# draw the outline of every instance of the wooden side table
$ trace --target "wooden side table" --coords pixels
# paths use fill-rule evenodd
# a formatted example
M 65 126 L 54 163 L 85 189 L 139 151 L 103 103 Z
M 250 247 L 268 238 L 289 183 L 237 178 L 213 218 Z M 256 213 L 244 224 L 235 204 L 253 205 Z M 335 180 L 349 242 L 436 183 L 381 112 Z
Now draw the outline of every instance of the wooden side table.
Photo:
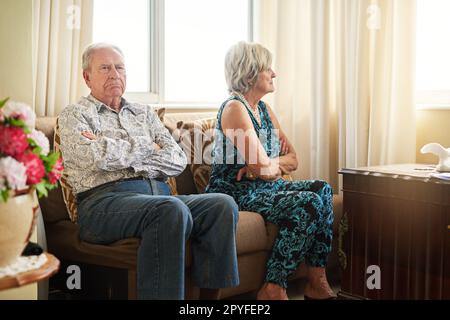
M 351 298 L 388 299 L 450 299 L 450 181 L 429 178 L 434 168 L 428 165 L 406 164 L 400 165 L 347 169 L 339 171 L 343 176 L 343 199 L 344 215 L 340 225 L 339 244 L 339 253 L 343 272 L 340 296 Z M 367 281 L 374 272 L 368 270 L 368 266 L 379 266 L 381 289 L 369 288 Z
M 47 257 L 47 262 L 43 265 L 40 268 L 21 273 L 15 276 L 8 276 L 0 278 L 0 290 L 2 290 L 19 287 L 26 285 L 46 279 L 50 277 L 58 271 L 60 264 L 59 260 L 51 254 L 45 252 L 45 256 Z

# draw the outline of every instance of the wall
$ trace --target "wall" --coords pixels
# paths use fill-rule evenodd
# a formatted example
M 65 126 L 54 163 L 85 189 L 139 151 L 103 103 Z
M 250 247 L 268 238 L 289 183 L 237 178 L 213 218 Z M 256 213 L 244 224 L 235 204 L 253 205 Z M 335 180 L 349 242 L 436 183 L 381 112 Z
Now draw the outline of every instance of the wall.
M 425 144 L 433 142 L 439 143 L 445 147 L 450 149 L 450 110 L 417 110 L 417 137 L 416 160 L 417 163 L 431 163 L 436 164 L 438 161 L 438 157 L 431 154 L 421 154 L 420 150 Z
M 0 83 L 0 100 L 9 96 L 12 100 L 24 102 L 31 106 L 33 101 L 32 86 L 32 41 L 31 37 L 32 15 L 32 1 L 28 0 L 1 0 L 0 5 L 0 43 L 1 47 L 0 54 L 0 68 L 1 72 Z
M 0 43 L 1 47 L 0 54 L 0 100 L 9 97 L 13 100 L 24 102 L 31 106 L 33 101 L 32 86 L 32 40 L 31 36 L 32 16 L 32 1 L 28 0 L 0 0 Z M 33 284 L 21 288 L 6 290 L 0 292 L 0 300 L 9 299 L 37 299 L 37 285 Z M 32 241 L 37 241 L 36 233 L 32 236 Z

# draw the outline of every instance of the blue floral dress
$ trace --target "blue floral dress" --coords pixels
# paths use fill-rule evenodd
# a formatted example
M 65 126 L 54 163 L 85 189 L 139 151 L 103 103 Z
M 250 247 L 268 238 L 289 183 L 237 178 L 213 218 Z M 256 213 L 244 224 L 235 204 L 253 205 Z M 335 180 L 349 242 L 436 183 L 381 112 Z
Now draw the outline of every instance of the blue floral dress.
M 267 263 L 266 282 L 274 283 L 286 288 L 288 278 L 297 268 L 302 261 L 313 267 L 325 267 L 328 255 L 331 250 L 333 217 L 332 196 L 332 190 L 329 184 L 320 180 L 286 181 L 282 179 L 272 182 L 265 181 L 260 179 L 250 180 L 244 177 L 240 182 L 236 181 L 236 176 L 239 170 L 245 166 L 245 162 L 241 154 L 229 139 L 223 133 L 221 123 L 222 113 L 226 104 L 231 100 L 237 100 L 244 102 L 237 96 L 232 96 L 224 102 L 218 111 L 211 177 L 205 192 L 224 193 L 233 197 L 239 206 L 240 211 L 252 211 L 261 214 L 265 220 L 279 226 L 279 232 L 272 249 L 271 255 Z M 251 111 L 246 107 L 253 123 L 254 128 L 267 154 L 271 158 L 278 157 L 280 152 L 280 144 L 264 102 L 260 101 L 258 105 L 261 121 L 260 126 Z

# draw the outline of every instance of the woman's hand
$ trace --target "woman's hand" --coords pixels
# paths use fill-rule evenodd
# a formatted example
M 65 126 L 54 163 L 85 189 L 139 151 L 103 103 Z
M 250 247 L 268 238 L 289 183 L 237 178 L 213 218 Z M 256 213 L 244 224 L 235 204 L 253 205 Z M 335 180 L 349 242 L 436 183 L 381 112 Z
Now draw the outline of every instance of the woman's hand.
M 245 175 L 247 171 L 247 167 L 245 167 L 241 168 L 238 172 L 236 177 L 236 181 L 241 181 L 243 176 Z
M 288 142 L 286 138 L 284 137 L 282 138 L 280 138 L 280 156 L 282 156 L 288 154 L 289 152 Z
M 255 180 L 257 177 L 249 170 L 247 166 L 246 166 L 242 168 L 238 171 L 236 178 L 236 181 L 241 181 L 243 176 L 250 180 Z
M 236 177 L 236 181 L 241 181 L 243 176 L 245 176 L 247 179 L 254 180 L 256 179 L 256 175 L 255 177 L 248 168 L 246 165 L 245 167 L 241 168 L 238 172 Z
M 241 181 L 244 176 L 248 179 L 251 180 L 256 180 L 258 177 L 249 170 L 247 166 L 245 166 L 239 170 L 236 177 L 236 181 Z M 260 176 L 259 178 L 266 181 L 275 181 L 281 178 L 282 176 L 282 172 L 280 168 L 279 168 L 277 173 L 275 175 L 269 176 Z

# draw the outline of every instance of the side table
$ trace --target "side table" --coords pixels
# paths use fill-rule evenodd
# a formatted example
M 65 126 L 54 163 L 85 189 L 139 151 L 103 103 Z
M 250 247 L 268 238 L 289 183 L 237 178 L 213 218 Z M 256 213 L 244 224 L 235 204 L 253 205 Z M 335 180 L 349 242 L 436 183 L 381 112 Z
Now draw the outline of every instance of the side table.
M 0 290 L 9 289 L 19 287 L 47 279 L 53 275 L 58 271 L 60 264 L 59 260 L 53 255 L 48 253 L 44 253 L 47 258 L 47 262 L 39 268 L 18 274 L 15 276 L 8 276 L 0 278 Z
M 394 299 L 450 299 L 450 181 L 432 178 L 429 175 L 434 172 L 434 166 L 414 164 L 395 165 L 340 170 L 343 177 L 343 219 L 340 224 L 339 243 L 339 254 L 343 272 L 340 296 L 345 298 Z M 370 286 L 371 276 L 375 275 L 374 268 L 378 268 L 380 277 L 380 288 Z

